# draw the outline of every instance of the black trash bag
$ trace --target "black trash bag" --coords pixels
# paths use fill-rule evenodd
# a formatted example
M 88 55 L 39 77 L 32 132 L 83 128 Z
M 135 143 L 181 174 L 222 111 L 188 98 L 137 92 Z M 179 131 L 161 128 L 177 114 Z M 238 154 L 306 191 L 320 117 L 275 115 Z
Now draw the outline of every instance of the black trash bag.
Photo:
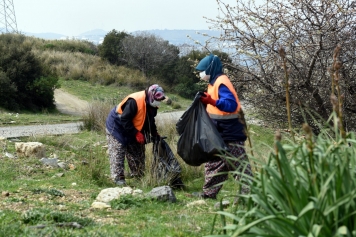
M 213 160 L 219 159 L 219 155 L 223 154 L 227 149 L 227 147 L 221 136 L 206 111 L 205 105 L 200 100 L 202 93 L 198 92 L 192 104 L 183 114 L 176 124 L 176 130 L 180 136 L 177 145 L 177 152 L 182 159 L 189 165 L 194 166 L 199 166 L 204 163 Z
M 171 149 L 164 139 L 167 137 L 162 137 L 158 140 L 153 140 L 153 154 L 154 156 L 152 164 L 152 173 L 159 182 L 164 182 L 168 183 L 170 187 L 175 188 L 184 188 L 184 184 L 181 179 L 181 167 L 174 155 Z

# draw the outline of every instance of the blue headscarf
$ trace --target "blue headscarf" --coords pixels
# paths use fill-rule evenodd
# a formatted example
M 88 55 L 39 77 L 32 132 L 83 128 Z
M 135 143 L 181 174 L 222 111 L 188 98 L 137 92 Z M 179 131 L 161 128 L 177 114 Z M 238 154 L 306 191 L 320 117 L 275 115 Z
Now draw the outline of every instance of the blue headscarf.
M 210 75 L 209 83 L 212 84 L 215 82 L 216 78 L 222 74 L 223 74 L 221 61 L 218 56 L 211 54 L 210 55 L 203 58 L 198 64 L 196 68 L 197 71 L 205 71 L 206 75 Z

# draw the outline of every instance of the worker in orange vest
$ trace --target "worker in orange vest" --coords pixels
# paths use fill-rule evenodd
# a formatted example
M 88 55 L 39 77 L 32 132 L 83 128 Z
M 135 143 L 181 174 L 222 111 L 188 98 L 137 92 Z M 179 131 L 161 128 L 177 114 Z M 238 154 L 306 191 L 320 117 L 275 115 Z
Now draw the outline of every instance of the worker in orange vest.
M 223 73 L 221 61 L 218 56 L 212 54 L 203 58 L 198 64 L 196 69 L 199 73 L 200 79 L 208 82 L 207 92 L 200 98 L 201 102 L 206 105 L 206 110 L 229 149 L 229 154 L 235 158 L 230 160 L 220 157 L 215 160 L 210 161 L 204 164 L 205 174 L 205 182 L 203 188 L 203 192 L 197 192 L 192 195 L 203 198 L 209 198 L 216 199 L 218 193 L 222 187 L 222 183 L 229 177 L 227 172 L 232 171 L 236 180 L 241 181 L 241 192 L 245 194 L 249 193 L 249 184 L 251 180 L 245 181 L 240 180 L 242 171 L 247 177 L 253 177 L 253 175 L 249 161 L 244 148 L 244 143 L 247 138 L 244 132 L 244 126 L 239 119 L 239 112 L 241 109 L 241 104 L 238 98 L 237 93 L 228 77 Z
M 165 99 L 164 89 L 157 84 L 153 84 L 146 89 L 129 95 L 121 101 L 121 103 L 113 108 L 109 114 L 106 121 L 106 132 L 110 163 L 110 169 L 111 177 L 115 183 L 119 186 L 126 184 L 124 172 L 125 167 L 124 166 L 125 156 L 126 156 L 128 164 L 132 177 L 142 177 L 145 169 L 145 144 L 149 141 L 150 135 L 155 139 L 159 139 L 159 136 L 155 122 L 155 117 L 161 101 Z

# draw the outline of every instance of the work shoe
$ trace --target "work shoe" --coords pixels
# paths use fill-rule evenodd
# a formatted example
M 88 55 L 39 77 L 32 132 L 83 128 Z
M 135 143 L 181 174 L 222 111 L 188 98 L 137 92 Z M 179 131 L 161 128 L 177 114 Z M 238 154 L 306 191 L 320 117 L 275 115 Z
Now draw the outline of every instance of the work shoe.
M 216 199 L 216 196 L 209 196 L 207 195 L 202 192 L 194 192 L 193 191 L 192 196 L 197 197 L 203 199 Z
M 119 180 L 115 181 L 115 184 L 119 186 L 123 186 L 127 184 L 126 183 L 125 180 Z

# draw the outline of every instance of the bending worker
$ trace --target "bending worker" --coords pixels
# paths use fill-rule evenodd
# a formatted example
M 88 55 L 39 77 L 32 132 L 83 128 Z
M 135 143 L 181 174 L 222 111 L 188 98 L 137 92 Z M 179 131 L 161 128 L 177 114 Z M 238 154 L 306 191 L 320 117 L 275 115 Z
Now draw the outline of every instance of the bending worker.
M 160 102 L 165 99 L 164 91 L 159 85 L 155 84 L 150 86 L 146 89 L 129 95 L 122 100 L 120 104 L 112 109 L 107 118 L 106 123 L 106 132 L 110 163 L 110 171 L 112 180 L 118 185 L 125 185 L 124 163 L 126 155 L 131 177 L 142 177 L 145 169 L 145 145 L 149 140 L 150 135 L 155 139 L 159 139 L 159 136 L 155 122 L 155 118 Z

